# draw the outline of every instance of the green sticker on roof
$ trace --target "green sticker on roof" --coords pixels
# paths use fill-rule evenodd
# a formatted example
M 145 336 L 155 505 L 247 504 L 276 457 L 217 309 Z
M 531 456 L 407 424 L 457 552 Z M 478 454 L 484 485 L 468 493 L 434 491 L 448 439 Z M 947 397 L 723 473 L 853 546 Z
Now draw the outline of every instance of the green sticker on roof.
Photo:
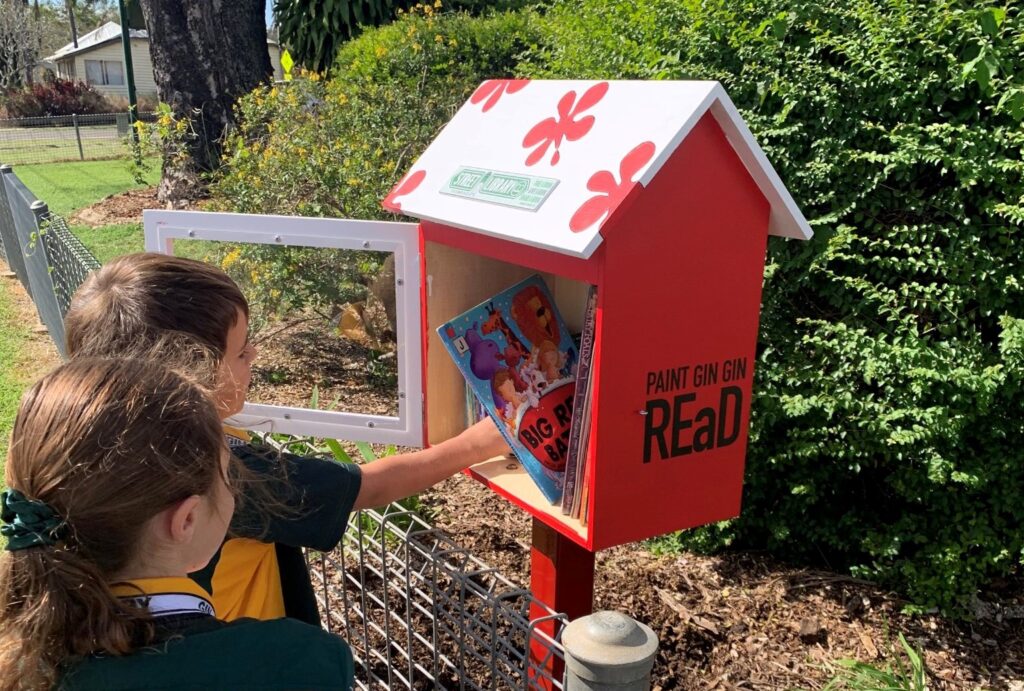
M 489 203 L 535 211 L 542 205 L 559 182 L 555 179 L 509 173 L 473 167 L 460 167 L 451 177 L 440 191 L 444 194 L 452 195 Z

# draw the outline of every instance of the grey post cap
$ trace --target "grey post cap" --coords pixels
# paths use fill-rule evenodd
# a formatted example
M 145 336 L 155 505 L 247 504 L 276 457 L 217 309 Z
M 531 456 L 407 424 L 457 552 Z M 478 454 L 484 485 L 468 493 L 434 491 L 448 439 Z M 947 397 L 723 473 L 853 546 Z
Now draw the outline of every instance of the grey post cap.
M 563 632 L 562 641 L 567 653 L 566 664 L 570 672 L 582 680 L 616 684 L 625 684 L 643 679 L 649 675 L 658 646 L 658 638 L 651 628 L 621 613 L 612 611 L 601 611 L 571 622 Z

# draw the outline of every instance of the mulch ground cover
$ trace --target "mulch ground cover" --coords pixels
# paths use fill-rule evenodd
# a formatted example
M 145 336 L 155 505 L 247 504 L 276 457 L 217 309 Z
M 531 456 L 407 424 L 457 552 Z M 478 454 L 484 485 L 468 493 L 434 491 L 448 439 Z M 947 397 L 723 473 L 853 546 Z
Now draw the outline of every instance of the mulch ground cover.
M 98 227 L 116 224 L 140 223 L 143 209 L 159 209 L 165 207 L 156 199 L 156 187 L 135 189 L 109 196 L 92 205 L 77 212 L 71 217 L 70 223 Z
M 905 603 L 897 596 L 872 584 L 842 574 L 781 563 L 765 555 L 746 552 L 709 556 L 687 554 L 658 556 L 634 545 L 604 551 L 597 554 L 595 608 L 620 610 L 653 627 L 661 644 L 654 668 L 654 689 L 818 689 L 835 673 L 834 662 L 845 657 L 885 666 L 898 648 L 897 635 L 901 631 L 912 645 L 923 650 L 932 689 L 1024 689 L 1024 577 L 996 584 L 981 600 L 989 603 L 983 619 L 956 623 L 937 615 L 909 616 L 900 613 Z M 457 476 L 422 497 L 434 511 L 434 523 L 514 581 L 529 585 L 530 520 L 524 513 L 466 476 Z

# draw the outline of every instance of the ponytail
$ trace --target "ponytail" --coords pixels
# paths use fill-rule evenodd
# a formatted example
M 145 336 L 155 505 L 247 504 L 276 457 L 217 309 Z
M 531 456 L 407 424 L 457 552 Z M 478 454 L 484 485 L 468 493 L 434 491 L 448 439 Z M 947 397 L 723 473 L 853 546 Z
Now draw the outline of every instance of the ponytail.
M 55 686 L 62 664 L 75 658 L 97 652 L 122 656 L 152 639 L 152 626 L 145 612 L 125 604 L 112 595 L 97 567 L 68 549 L 56 546 L 36 546 L 0 555 L 0 648 L 0 691 L 19 691 L 31 689 L 49 689 Z

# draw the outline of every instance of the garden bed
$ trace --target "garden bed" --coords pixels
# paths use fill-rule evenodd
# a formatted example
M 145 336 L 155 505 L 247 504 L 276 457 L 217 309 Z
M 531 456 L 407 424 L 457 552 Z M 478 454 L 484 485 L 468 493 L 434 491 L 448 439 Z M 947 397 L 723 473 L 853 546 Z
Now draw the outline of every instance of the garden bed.
M 654 628 L 660 640 L 652 689 L 818 689 L 835 673 L 834 662 L 847 657 L 885 667 L 898 645 L 897 636 L 901 631 L 912 645 L 924 651 L 931 689 L 1024 689 L 1024 577 L 997 583 L 982 599 L 1000 606 L 989 606 L 982 620 L 957 623 L 936 615 L 912 617 L 899 613 L 905 602 L 875 585 L 832 572 L 783 564 L 762 554 L 740 552 L 711 557 L 688 554 L 659 556 L 629 545 L 597 554 L 595 608 L 623 611 Z M 527 515 L 463 475 L 450 479 L 422 498 L 434 512 L 434 523 L 514 582 L 529 585 L 530 520 Z

